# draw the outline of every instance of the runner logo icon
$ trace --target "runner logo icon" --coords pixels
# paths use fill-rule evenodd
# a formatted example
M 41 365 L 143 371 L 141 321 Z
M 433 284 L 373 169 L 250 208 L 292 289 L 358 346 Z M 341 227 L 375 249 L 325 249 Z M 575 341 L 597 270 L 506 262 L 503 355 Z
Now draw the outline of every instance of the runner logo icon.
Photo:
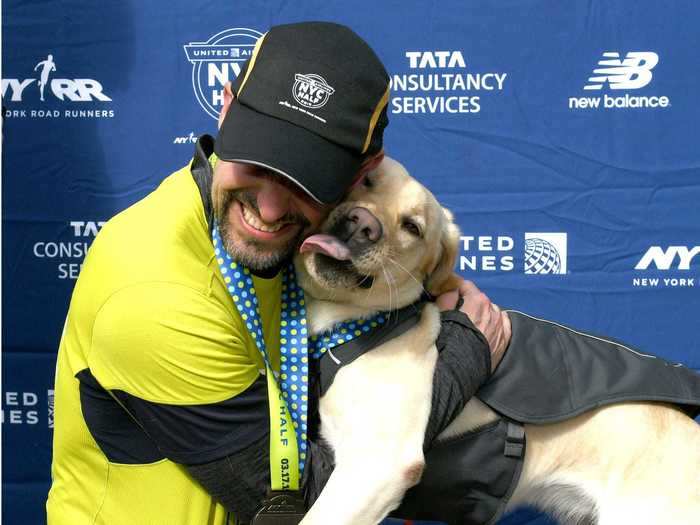
M 652 79 L 651 70 L 657 65 L 659 58 L 655 52 L 628 52 L 624 60 L 620 60 L 620 52 L 603 52 L 603 59 L 598 62 L 599 67 L 593 70 L 594 76 L 588 77 L 589 84 L 585 85 L 584 90 L 600 90 L 607 81 L 610 89 L 638 89 L 647 85 Z

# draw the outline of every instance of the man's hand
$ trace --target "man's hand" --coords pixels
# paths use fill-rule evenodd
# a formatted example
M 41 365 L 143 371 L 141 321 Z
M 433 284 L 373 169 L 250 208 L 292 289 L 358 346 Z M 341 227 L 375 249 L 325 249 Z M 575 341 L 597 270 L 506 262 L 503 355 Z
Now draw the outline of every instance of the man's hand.
M 499 307 L 491 302 L 489 298 L 475 286 L 473 282 L 464 279 L 457 289 L 440 295 L 436 300 L 436 305 L 442 310 L 452 310 L 457 308 L 461 297 L 462 303 L 458 309 L 467 315 L 474 325 L 485 336 L 491 351 L 492 372 L 498 366 L 510 342 L 511 336 L 511 322 L 506 312 L 501 311 Z

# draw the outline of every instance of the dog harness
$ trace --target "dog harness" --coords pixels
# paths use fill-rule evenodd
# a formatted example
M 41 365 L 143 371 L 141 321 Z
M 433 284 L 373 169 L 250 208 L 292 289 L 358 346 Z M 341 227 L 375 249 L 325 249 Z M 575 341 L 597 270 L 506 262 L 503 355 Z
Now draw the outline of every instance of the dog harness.
M 439 521 L 451 525 L 474 525 L 493 524 L 501 517 L 520 478 L 526 447 L 525 424 L 542 424 L 563 421 L 599 407 L 614 403 L 634 401 L 663 402 L 677 405 L 692 417 L 700 415 L 700 374 L 680 364 L 673 364 L 610 339 L 582 332 L 519 312 L 509 311 L 512 328 L 511 343 L 505 356 L 495 372 L 475 395 L 497 413 L 498 420 L 461 435 L 438 442 L 425 452 L 426 468 L 419 484 L 408 491 L 401 505 L 391 516 L 421 520 Z M 339 363 L 326 356 L 320 360 L 320 392 L 325 394 L 339 369 L 370 350 L 410 329 L 418 322 L 423 302 L 419 302 L 401 310 L 381 327 L 333 349 Z M 319 456 L 327 469 L 333 467 L 327 451 L 312 450 L 312 456 Z

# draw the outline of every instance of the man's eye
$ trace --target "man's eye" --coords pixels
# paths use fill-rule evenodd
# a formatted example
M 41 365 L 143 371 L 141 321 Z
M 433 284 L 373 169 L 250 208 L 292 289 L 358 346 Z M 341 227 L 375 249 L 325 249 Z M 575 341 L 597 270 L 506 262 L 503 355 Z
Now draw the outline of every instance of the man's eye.
M 402 224 L 402 228 L 411 234 L 417 237 L 421 237 L 421 231 L 418 225 L 413 222 L 409 220 L 404 220 Z

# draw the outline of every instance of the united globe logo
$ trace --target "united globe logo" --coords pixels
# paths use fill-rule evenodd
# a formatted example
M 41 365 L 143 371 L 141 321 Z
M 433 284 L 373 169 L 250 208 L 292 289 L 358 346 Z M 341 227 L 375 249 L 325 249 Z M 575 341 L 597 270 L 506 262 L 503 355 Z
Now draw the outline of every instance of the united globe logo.
M 550 243 L 542 239 L 530 239 L 525 242 L 525 273 L 532 274 L 553 274 L 560 273 L 561 265 L 561 260 L 559 254 L 554 246 Z
M 324 78 L 316 74 L 301 74 L 297 73 L 295 76 L 295 82 L 292 89 L 292 93 L 295 100 L 300 104 L 305 107 L 313 109 L 323 107 L 335 90 L 328 84 Z
M 226 83 L 235 79 L 240 73 L 243 65 L 250 57 L 259 38 L 263 36 L 261 32 L 247 28 L 229 28 L 214 35 L 205 42 L 191 42 L 183 47 L 189 62 L 193 64 L 192 73 L 192 85 L 197 100 L 204 111 L 214 119 L 217 119 L 224 99 L 223 88 Z
M 567 252 L 566 254 L 567 237 L 566 233 L 526 233 L 524 250 L 525 254 L 524 260 L 525 274 L 567 274 Z

